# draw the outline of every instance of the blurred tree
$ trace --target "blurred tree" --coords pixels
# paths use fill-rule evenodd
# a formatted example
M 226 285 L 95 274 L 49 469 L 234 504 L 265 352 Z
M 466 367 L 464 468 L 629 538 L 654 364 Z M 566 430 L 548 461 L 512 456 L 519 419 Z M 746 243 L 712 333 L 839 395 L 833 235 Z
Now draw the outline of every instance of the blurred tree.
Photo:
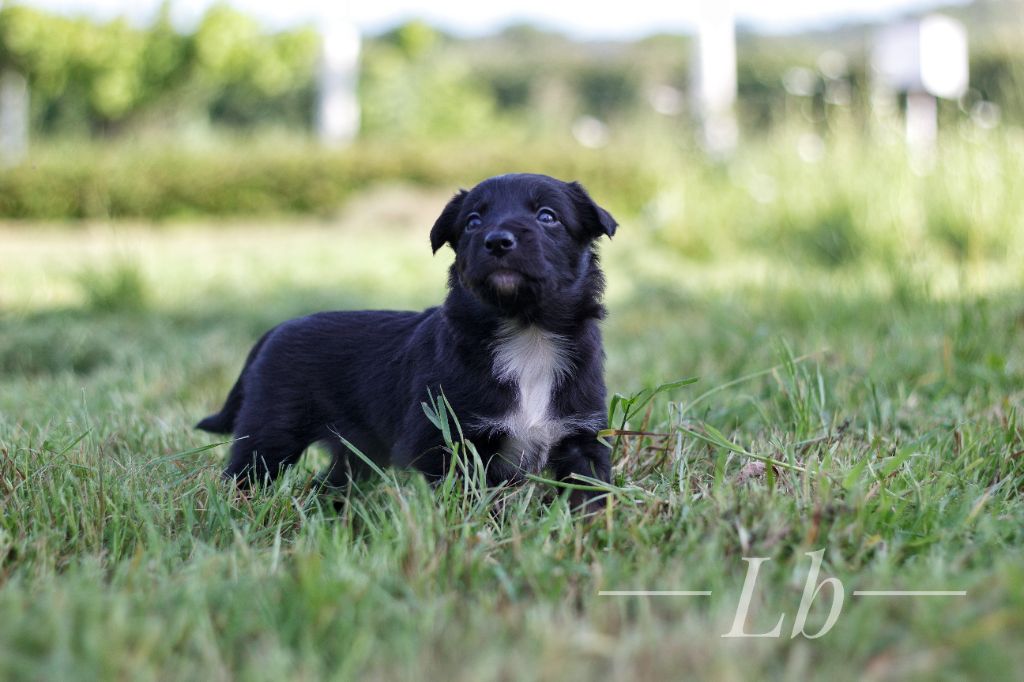
M 169 5 L 165 3 L 153 25 L 141 30 L 120 19 L 104 23 L 81 19 L 70 19 L 17 5 L 0 8 L 0 63 L 13 66 L 30 78 L 34 126 L 46 132 L 116 131 L 153 110 L 169 105 L 190 111 L 193 117 L 222 119 L 233 124 L 255 124 L 277 120 L 296 127 L 308 124 L 319 38 L 312 28 L 266 34 L 252 18 L 219 4 L 207 11 L 193 35 L 176 32 L 169 19 Z
M 14 67 L 30 80 L 32 124 L 35 131 L 63 134 L 115 133 L 156 125 L 163 129 L 199 122 L 232 127 L 276 126 L 308 131 L 312 117 L 319 39 L 314 26 L 272 33 L 250 17 L 222 4 L 209 8 L 193 31 L 182 32 L 172 26 L 166 2 L 152 25 L 141 29 L 121 20 L 103 22 L 59 16 L 9 2 L 0 6 L 0 66 Z M 679 36 L 654 36 L 634 42 L 579 42 L 557 33 L 519 24 L 487 38 L 460 39 L 415 20 L 366 41 L 359 73 L 363 134 L 380 137 L 445 137 L 491 133 L 497 128 L 531 134 L 567 135 L 571 123 L 583 114 L 597 117 L 613 128 L 649 129 L 654 111 L 681 110 L 684 103 L 660 108 L 651 93 L 682 93 L 688 81 L 689 39 Z M 839 122 L 865 125 L 870 116 L 865 48 L 874 26 L 857 25 L 795 35 L 763 36 L 741 31 L 738 51 L 739 117 L 746 127 L 762 130 L 795 122 L 828 131 Z M 971 117 L 981 126 L 1024 120 L 1024 45 L 1007 26 L 1005 3 L 983 2 L 949 10 L 972 27 L 971 96 L 941 112 L 944 117 Z M 783 77 L 796 66 L 814 74 L 819 83 L 811 95 L 787 94 Z M 838 78 L 821 71 L 819 60 L 824 53 L 840 54 L 847 67 Z
M 636 74 L 628 63 L 603 61 L 586 65 L 578 71 L 573 80 L 584 112 L 605 120 L 636 108 L 639 100 L 640 80 L 642 74 Z
M 444 43 L 442 35 L 420 22 L 411 22 L 390 32 L 366 47 L 360 92 L 364 134 L 371 136 L 404 137 L 437 137 L 470 136 L 486 132 L 492 127 L 496 108 L 493 96 L 473 74 L 467 65 L 440 49 Z

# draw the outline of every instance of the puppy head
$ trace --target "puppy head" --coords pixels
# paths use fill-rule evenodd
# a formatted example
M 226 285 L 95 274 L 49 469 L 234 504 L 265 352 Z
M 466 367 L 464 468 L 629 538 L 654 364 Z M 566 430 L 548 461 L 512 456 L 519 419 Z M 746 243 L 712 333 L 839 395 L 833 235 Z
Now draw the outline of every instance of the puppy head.
M 617 224 L 610 214 L 596 204 L 578 182 L 567 183 L 543 175 L 516 174 L 495 177 L 484 181 L 469 191 L 462 190 L 449 202 L 435 223 L 431 232 L 431 242 L 434 253 L 447 243 L 456 251 L 454 270 L 460 284 L 482 301 L 511 314 L 544 305 L 563 305 L 583 288 L 598 267 L 592 251 L 592 243 L 602 235 L 613 236 Z

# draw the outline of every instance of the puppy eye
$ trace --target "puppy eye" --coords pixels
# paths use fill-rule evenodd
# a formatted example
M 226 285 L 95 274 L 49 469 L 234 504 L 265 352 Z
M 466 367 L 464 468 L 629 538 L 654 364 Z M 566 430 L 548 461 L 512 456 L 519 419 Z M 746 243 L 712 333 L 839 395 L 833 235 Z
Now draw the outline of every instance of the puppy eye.
M 542 223 L 547 224 L 553 224 L 558 222 L 558 218 L 554 211 L 548 208 L 541 208 L 537 215 L 537 220 Z
M 469 231 L 475 230 L 481 226 L 483 221 L 480 215 L 476 213 L 471 213 L 468 217 L 466 225 L 466 230 Z

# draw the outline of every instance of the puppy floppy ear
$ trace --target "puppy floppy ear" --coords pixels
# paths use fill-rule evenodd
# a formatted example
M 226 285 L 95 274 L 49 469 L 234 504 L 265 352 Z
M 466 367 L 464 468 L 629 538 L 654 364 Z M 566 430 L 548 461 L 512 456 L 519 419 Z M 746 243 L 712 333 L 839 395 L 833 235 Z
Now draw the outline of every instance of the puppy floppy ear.
M 430 237 L 432 249 L 435 254 L 445 243 L 450 244 L 454 250 L 459 231 L 455 222 L 461 210 L 463 202 L 468 194 L 467 190 L 460 190 L 449 202 L 435 222 L 430 233 Z
M 596 204 L 591 198 L 585 189 L 577 182 L 568 183 L 569 191 L 578 213 L 589 236 L 596 239 L 603 234 L 612 237 L 615 233 L 618 223 L 607 211 Z

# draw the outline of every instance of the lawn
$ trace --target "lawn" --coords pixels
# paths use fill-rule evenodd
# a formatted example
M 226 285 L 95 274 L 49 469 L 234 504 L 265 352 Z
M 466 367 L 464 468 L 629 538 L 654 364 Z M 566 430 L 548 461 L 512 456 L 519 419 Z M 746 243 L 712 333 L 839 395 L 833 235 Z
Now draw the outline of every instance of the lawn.
M 441 300 L 450 252 L 431 257 L 426 232 L 447 192 L 393 187 L 369 191 L 335 219 L 149 226 L 118 223 L 70 227 L 23 224 L 0 227 L 0 673 L 2 679 L 794 679 L 1017 679 L 1024 664 L 1024 272 L 1013 259 L 818 262 L 770 245 L 735 252 L 711 246 L 689 254 L 639 216 L 621 216 L 620 233 L 601 247 L 609 282 L 606 334 L 608 389 L 625 396 L 682 378 L 698 380 L 637 400 L 627 422 L 618 399 L 613 425 L 649 435 L 614 435 L 614 502 L 600 518 L 573 518 L 559 490 L 540 481 L 494 493 L 454 480 L 437 490 L 405 472 L 387 472 L 355 490 L 340 509 L 310 488 L 317 452 L 274 488 L 240 500 L 217 477 L 226 448 L 190 425 L 219 405 L 258 334 L 283 319 L 323 308 L 419 308 Z M 815 551 L 823 550 L 817 582 L 837 577 L 845 591 L 840 615 L 821 638 L 792 635 Z M 765 633 L 785 614 L 779 638 L 730 638 L 750 561 L 761 557 L 745 632 Z M 811 605 L 804 632 L 816 635 L 829 613 L 833 590 L 825 587 Z M 854 596 L 859 590 L 966 590 L 966 596 Z M 710 596 L 612 596 L 610 590 L 710 590 Z

